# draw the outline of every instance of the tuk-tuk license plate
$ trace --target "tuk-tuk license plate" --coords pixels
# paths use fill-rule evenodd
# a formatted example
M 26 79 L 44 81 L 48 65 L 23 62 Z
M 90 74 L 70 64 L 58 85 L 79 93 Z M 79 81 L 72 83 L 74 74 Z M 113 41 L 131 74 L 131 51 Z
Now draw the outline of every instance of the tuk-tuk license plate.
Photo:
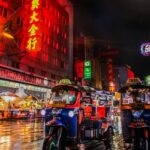
M 65 107 L 65 104 L 63 103 L 56 103 L 51 105 L 53 106 L 51 107 Z

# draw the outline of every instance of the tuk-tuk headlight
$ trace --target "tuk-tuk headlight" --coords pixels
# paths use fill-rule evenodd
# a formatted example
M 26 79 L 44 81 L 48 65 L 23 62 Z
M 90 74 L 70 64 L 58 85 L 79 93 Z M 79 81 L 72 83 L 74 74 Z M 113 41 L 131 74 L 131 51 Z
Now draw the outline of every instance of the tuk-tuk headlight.
M 141 111 L 136 111 L 132 112 L 133 117 L 136 118 L 140 118 L 143 112 L 143 110 L 139 110 Z
M 45 116 L 46 112 L 46 110 L 42 109 L 40 113 L 41 113 L 42 116 Z
M 74 118 L 74 111 L 69 111 L 68 114 L 68 116 L 72 118 L 73 116 Z

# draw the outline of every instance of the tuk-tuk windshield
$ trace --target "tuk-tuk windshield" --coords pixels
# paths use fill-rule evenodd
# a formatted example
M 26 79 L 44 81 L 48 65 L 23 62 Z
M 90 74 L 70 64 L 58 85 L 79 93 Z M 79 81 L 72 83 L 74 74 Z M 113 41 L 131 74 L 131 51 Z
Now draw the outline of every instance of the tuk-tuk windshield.
M 70 105 L 75 103 L 77 95 L 77 91 L 72 88 L 64 88 L 60 87 L 62 88 L 58 88 L 52 91 L 51 100 L 53 103 L 57 103 L 61 102 L 66 104 L 70 104 Z
M 131 90 L 133 91 L 127 90 L 126 93 L 122 93 L 122 104 L 124 104 L 125 105 L 134 103 L 134 101 L 138 101 L 144 104 L 150 104 L 150 91 L 146 89 L 140 89 L 136 90 Z

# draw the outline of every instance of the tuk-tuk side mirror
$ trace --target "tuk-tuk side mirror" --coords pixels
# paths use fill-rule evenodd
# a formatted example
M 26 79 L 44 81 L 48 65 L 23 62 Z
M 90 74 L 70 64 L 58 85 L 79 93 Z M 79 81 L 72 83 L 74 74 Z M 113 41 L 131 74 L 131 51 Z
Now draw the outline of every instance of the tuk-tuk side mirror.
M 107 121 L 107 119 L 105 118 L 101 118 L 102 122 L 106 123 Z

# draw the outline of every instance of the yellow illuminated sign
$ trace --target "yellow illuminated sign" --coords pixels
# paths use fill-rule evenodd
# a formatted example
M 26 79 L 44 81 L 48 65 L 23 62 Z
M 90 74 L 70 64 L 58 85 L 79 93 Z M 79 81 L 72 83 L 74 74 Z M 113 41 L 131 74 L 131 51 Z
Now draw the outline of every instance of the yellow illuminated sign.
M 38 14 L 36 11 L 37 8 L 38 10 L 39 6 L 39 0 L 32 0 L 31 6 L 32 14 L 30 17 L 30 21 L 29 22 L 31 25 L 29 29 L 28 28 L 29 35 L 29 39 L 28 39 L 26 48 L 28 51 L 36 49 L 36 45 L 38 41 L 37 40 L 37 36 L 36 38 L 37 33 L 36 33 L 38 30 L 39 29 L 38 26 L 35 25 L 35 23 L 37 23 L 39 21 Z
M 35 36 L 34 38 L 30 38 L 28 41 L 27 47 L 25 47 L 29 50 L 31 50 L 35 49 L 37 41 L 37 38 Z
M 36 34 L 36 30 L 38 30 L 38 27 L 33 24 L 32 24 L 31 28 L 27 31 L 30 33 L 30 36 L 35 36 Z
M 39 0 L 32 0 L 32 4 L 31 9 L 34 10 L 38 8 L 39 6 Z
M 33 23 L 35 21 L 36 22 L 40 20 L 37 18 L 38 14 L 38 12 L 37 14 L 34 10 L 33 13 L 31 17 L 29 18 L 31 18 L 30 23 Z

